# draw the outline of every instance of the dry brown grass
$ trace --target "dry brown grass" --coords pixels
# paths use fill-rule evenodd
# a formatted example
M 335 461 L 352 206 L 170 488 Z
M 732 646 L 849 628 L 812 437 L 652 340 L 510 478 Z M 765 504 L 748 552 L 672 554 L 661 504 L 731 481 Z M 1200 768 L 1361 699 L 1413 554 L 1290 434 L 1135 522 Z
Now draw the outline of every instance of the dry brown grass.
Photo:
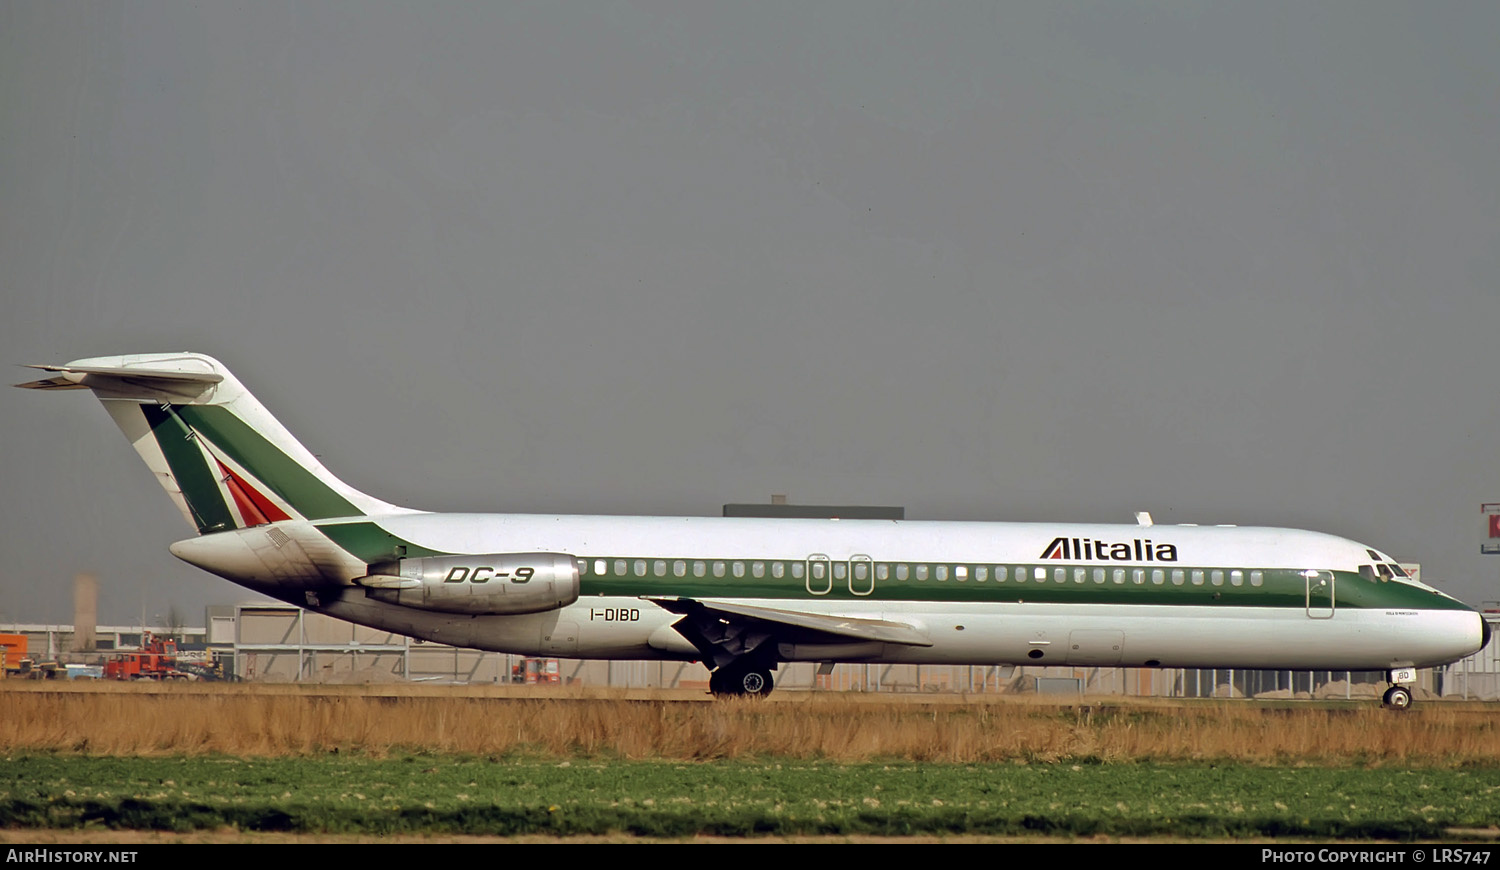
M 1500 739 L 1493 710 L 1478 704 L 1430 703 L 1400 715 L 1373 705 L 1266 704 L 1240 701 L 1177 703 L 1131 699 L 1068 705 L 1030 700 L 895 698 L 888 696 L 782 694 L 771 701 L 739 700 L 693 703 L 693 694 L 576 692 L 540 696 L 502 689 L 430 687 L 100 686 L 61 689 L 14 684 L 0 687 L 0 753 L 60 752 L 93 755 L 223 755 L 269 757 L 353 751 L 379 756 L 395 752 L 693 759 L 774 757 L 858 761 L 884 759 L 938 762 L 1093 760 L 1220 760 L 1257 763 L 1500 764 Z

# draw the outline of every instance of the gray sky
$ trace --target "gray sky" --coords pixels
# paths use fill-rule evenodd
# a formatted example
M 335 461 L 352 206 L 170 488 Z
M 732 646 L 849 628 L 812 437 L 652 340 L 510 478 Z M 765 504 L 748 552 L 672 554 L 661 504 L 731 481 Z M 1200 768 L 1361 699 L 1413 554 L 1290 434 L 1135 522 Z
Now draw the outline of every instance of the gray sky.
M 1427 579 L 1473 603 L 1496 597 L 1500 557 L 1480 557 L 1480 502 L 1500 500 L 1492 338 L 1500 321 L 1500 5 L 1492 3 L 710 4 L 53 3 L 0 1 L 0 347 L 8 364 L 188 348 L 218 356 L 340 477 L 391 502 L 444 510 L 699 514 L 784 491 L 796 501 L 904 504 L 913 518 L 1129 522 L 1138 508 L 1162 521 L 1286 525 L 1347 535 L 1423 565 Z M 0 396 L 1 622 L 70 620 L 72 574 L 98 572 L 105 622 L 247 599 L 247 592 L 175 561 L 165 546 L 192 533 L 92 397 L 11 391 Z

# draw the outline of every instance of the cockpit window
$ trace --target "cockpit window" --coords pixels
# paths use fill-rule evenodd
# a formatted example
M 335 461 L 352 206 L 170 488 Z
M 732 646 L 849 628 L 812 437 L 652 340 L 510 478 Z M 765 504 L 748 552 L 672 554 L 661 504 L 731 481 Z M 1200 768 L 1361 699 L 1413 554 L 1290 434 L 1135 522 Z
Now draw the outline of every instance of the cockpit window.
M 1383 563 L 1376 566 L 1383 581 L 1389 581 L 1393 576 L 1389 565 Z
M 1400 565 L 1392 563 L 1391 567 L 1396 577 L 1409 578 L 1409 576 Z
M 1375 551 L 1370 549 L 1365 550 L 1372 560 L 1378 562 L 1383 561 L 1382 557 Z
M 1375 568 L 1371 565 L 1361 565 L 1358 570 L 1362 577 L 1372 582 L 1376 580 Z

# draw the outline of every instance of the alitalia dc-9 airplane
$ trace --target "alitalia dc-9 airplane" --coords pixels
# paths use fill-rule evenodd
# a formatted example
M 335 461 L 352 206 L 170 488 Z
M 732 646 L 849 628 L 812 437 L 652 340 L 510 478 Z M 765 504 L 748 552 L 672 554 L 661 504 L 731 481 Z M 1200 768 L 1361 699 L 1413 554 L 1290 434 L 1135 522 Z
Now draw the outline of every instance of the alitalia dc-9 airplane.
M 355 623 L 450 645 L 519 654 L 605 659 L 700 661 L 711 670 L 710 690 L 719 695 L 767 694 L 783 662 L 1203 668 L 1380 670 L 1388 673 L 1387 706 L 1409 707 L 1417 668 L 1451 663 L 1482 648 L 1490 633 L 1479 612 L 1409 576 L 1386 554 L 1358 542 L 1313 532 L 1278 528 L 754 518 L 577 516 L 433 513 L 394 506 L 358 491 L 332 475 L 216 359 L 187 352 L 112 356 L 38 367 L 52 376 L 17 386 L 43 390 L 91 389 L 199 535 L 170 545 L 171 553 L 191 564 L 269 596 Z

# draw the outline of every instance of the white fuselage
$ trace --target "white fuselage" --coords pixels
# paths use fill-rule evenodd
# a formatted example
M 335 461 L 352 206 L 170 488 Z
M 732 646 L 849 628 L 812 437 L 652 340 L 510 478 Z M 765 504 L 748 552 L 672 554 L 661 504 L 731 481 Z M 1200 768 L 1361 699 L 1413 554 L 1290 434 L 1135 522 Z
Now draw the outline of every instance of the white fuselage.
M 206 536 L 173 545 L 178 556 L 235 581 L 350 621 L 452 645 L 522 654 L 615 659 L 698 659 L 700 654 L 671 627 L 682 617 L 641 596 L 675 596 L 814 614 L 887 620 L 913 626 L 931 640 L 930 646 L 872 642 L 778 643 L 776 656 L 783 661 L 868 661 L 926 664 L 1045 664 L 1370 670 L 1443 664 L 1475 652 L 1485 640 L 1480 615 L 1414 580 L 1365 590 L 1356 572 L 1375 552 L 1344 538 L 1288 529 L 822 520 L 406 514 L 353 520 L 275 524 L 300 552 L 269 546 L 270 526 Z M 520 615 L 455 615 L 418 610 L 372 599 L 350 582 L 366 570 L 366 562 L 338 549 L 315 526 L 372 523 L 394 540 L 441 553 L 570 553 L 583 568 L 582 597 L 564 608 Z M 1306 583 L 1306 596 L 1287 606 L 1287 572 Z M 1343 605 L 1376 592 L 1401 603 L 1391 606 Z M 1262 590 L 1249 585 L 1257 574 L 1272 578 Z M 1070 541 L 1066 559 L 1057 540 Z

